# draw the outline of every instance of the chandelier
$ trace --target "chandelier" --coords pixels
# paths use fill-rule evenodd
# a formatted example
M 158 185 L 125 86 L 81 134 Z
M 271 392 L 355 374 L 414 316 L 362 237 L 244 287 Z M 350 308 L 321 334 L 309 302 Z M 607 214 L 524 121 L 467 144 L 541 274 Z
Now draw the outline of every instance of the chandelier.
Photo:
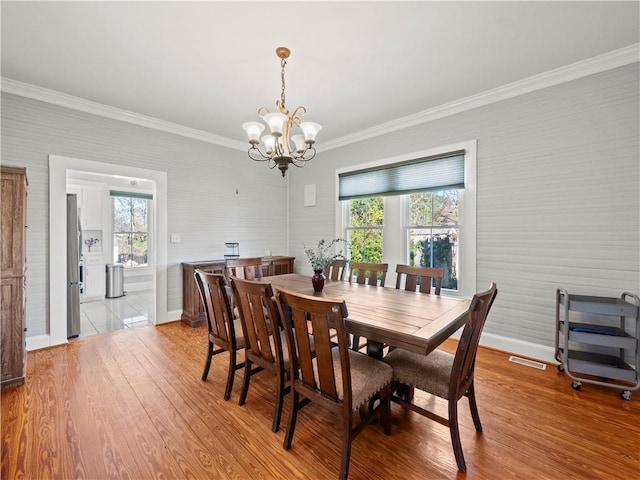
M 290 50 L 285 47 L 280 47 L 275 50 L 277 55 L 281 60 L 281 99 L 276 102 L 277 112 L 270 112 L 265 106 L 259 109 L 258 114 L 270 129 L 270 134 L 260 137 L 265 128 L 264 124 L 257 122 L 248 122 L 241 125 L 248 135 L 251 146 L 248 151 L 248 156 L 254 161 L 266 161 L 271 170 L 277 166 L 284 178 L 290 164 L 300 168 L 315 156 L 316 152 L 314 146 L 316 134 L 322 128 L 319 124 L 311 122 L 299 122 L 306 113 L 306 108 L 302 106 L 296 108 L 291 115 L 285 104 L 285 72 L 286 60 L 290 54 Z M 299 127 L 303 132 L 290 136 L 291 132 L 294 127 Z

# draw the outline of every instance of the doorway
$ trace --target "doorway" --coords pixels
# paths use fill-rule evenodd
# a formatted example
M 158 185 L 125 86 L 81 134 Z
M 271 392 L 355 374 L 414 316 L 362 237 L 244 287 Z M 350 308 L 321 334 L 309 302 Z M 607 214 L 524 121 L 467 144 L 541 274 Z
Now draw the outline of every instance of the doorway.
M 120 175 L 109 175 L 83 171 L 67 170 L 67 194 L 76 194 L 83 243 L 80 247 L 80 305 L 78 311 L 79 336 L 84 337 L 126 328 L 155 324 L 155 285 L 153 273 L 155 258 L 152 253 L 156 239 L 154 212 L 153 181 L 146 178 L 137 178 Z M 107 288 L 105 265 L 123 265 L 119 292 Z M 116 227 L 120 230 L 126 229 L 128 233 L 116 231 Z
M 84 172 L 91 174 L 148 179 L 153 184 L 155 237 L 153 281 L 155 287 L 154 316 L 154 324 L 165 322 L 167 317 L 167 222 L 166 214 L 167 198 L 167 174 L 164 172 L 66 157 L 49 155 L 49 263 L 50 267 L 49 286 L 49 328 L 48 345 L 67 343 L 67 332 L 66 319 L 67 315 L 66 294 L 66 222 L 61 220 L 66 218 L 66 189 L 67 173 L 71 171 Z

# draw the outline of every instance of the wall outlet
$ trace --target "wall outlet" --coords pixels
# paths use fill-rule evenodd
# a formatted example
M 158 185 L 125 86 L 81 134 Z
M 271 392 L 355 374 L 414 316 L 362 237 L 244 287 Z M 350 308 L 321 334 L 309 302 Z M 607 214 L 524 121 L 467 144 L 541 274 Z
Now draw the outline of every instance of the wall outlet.
M 181 239 L 180 234 L 170 234 L 170 242 L 173 243 L 180 243 Z

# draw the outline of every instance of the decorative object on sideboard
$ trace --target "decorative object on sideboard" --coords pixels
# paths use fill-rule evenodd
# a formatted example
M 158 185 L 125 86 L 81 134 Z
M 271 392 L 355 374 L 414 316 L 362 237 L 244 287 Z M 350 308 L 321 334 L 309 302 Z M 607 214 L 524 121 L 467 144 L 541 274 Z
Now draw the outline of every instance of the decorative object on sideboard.
M 238 258 L 240 257 L 239 250 L 239 243 L 235 242 L 226 242 L 225 245 L 229 250 L 230 248 L 230 253 L 224 254 L 224 259 L 231 258 Z
M 87 239 L 84 242 L 86 246 L 87 244 L 88 252 L 91 252 L 91 248 L 96 244 L 99 243 L 99 239 L 94 237 L 91 237 Z
M 316 152 L 314 146 L 316 134 L 322 128 L 319 124 L 311 122 L 299 122 L 306 113 L 306 108 L 302 106 L 297 107 L 291 114 L 285 105 L 285 72 L 286 60 L 290 54 L 290 50 L 285 47 L 280 47 L 275 50 L 277 55 L 281 60 L 281 99 L 276 102 L 277 112 L 272 112 L 265 107 L 259 109 L 258 114 L 270 128 L 270 134 L 260 137 L 265 128 L 264 124 L 257 122 L 247 122 L 242 125 L 248 136 L 251 146 L 248 151 L 249 158 L 256 161 L 266 161 L 268 166 L 272 169 L 278 166 L 283 178 L 290 164 L 300 168 L 315 156 Z M 292 127 L 299 127 L 303 133 L 290 136 Z M 260 149 L 260 141 L 263 142 L 264 151 Z

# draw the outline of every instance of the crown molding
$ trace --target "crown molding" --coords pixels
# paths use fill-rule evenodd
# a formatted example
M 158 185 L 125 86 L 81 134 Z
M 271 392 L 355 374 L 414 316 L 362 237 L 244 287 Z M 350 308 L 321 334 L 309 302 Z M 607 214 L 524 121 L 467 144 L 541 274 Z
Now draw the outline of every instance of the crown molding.
M 500 101 L 518 96 L 640 61 L 640 44 L 634 44 L 617 50 L 540 74 L 430 109 L 397 119 L 348 135 L 329 141 L 321 143 L 321 151 L 327 151 L 421 124 Z M 237 150 L 247 150 L 246 142 L 236 140 L 102 104 L 86 100 L 56 91 L 1 77 L 1 91 L 57 105 L 186 137 Z
M 326 151 L 362 141 L 403 129 L 408 128 L 462 112 L 539 90 L 640 61 L 640 44 L 634 44 L 626 47 L 562 67 L 471 96 L 460 99 L 440 106 L 397 119 L 342 137 L 321 144 L 321 151 Z
M 94 102 L 60 92 L 1 77 L 1 91 L 88 113 L 141 126 L 174 134 L 233 149 L 244 150 L 248 148 L 245 142 L 240 141 L 221 136 L 129 111 Z

